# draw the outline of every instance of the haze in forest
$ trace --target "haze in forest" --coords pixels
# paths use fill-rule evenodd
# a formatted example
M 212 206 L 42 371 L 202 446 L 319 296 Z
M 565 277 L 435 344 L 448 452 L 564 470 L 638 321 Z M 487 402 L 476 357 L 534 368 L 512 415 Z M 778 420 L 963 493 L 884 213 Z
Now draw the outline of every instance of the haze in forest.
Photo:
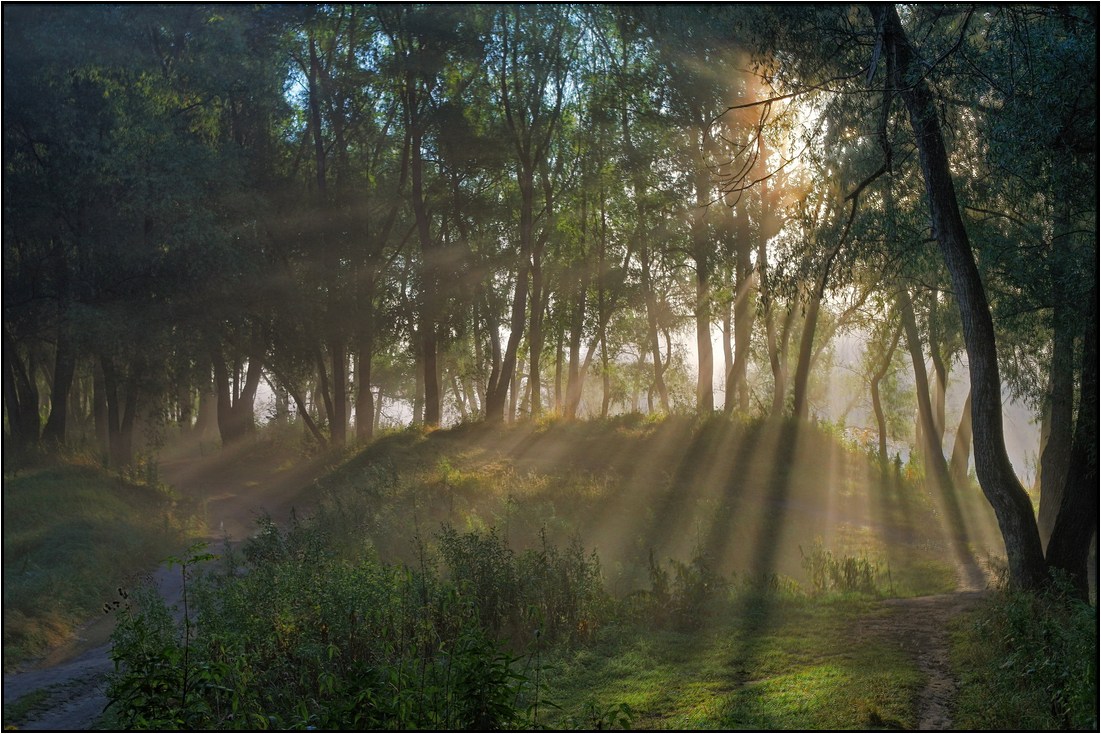
M 160 460 L 245 460 L 254 446 L 279 445 L 291 464 L 360 462 L 392 435 L 488 436 L 506 443 L 526 431 L 627 433 L 665 459 L 646 480 L 682 520 L 753 478 L 761 508 L 784 503 L 789 472 L 818 471 L 840 482 L 850 468 L 863 496 L 915 482 L 960 563 L 972 541 L 1003 557 L 1010 586 L 1034 591 L 1064 573 L 1076 596 L 1087 597 L 1097 522 L 1097 10 L 1078 5 L 748 5 L 394 4 L 9 5 L 4 6 L 4 464 L 22 468 L 76 456 L 123 476 L 156 477 Z M 775 540 L 797 527 L 766 514 L 751 530 Z M 681 488 L 676 470 L 700 451 L 700 486 Z M 970 507 L 993 538 L 969 538 L 960 506 Z M 811 503 L 833 503 L 830 484 Z M 608 520 L 633 529 L 641 516 Z M 591 526 L 594 544 L 613 530 Z M 675 489 L 698 503 L 680 508 Z

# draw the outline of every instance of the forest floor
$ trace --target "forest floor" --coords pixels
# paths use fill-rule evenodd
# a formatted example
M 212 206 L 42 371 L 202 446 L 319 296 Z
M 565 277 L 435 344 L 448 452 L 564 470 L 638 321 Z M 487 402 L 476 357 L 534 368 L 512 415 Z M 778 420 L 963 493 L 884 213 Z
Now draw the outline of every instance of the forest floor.
M 237 453 L 226 452 L 204 457 L 184 457 L 161 461 L 161 480 L 174 487 L 180 496 L 196 502 L 208 530 L 206 540 L 216 553 L 223 541 L 241 542 L 252 533 L 256 518 L 264 513 L 283 526 L 293 511 L 309 510 L 316 493 L 315 479 L 325 470 L 321 464 L 292 462 L 270 450 L 255 446 Z M 106 705 L 106 679 L 113 666 L 109 656 L 114 615 L 106 615 L 83 626 L 75 642 L 18 671 L 3 676 L 4 724 L 27 730 L 86 730 L 94 726 Z M 951 707 L 957 687 L 949 665 L 949 621 L 976 606 L 985 593 L 962 572 L 959 592 L 881 601 L 875 611 L 852 622 L 849 643 L 854 649 L 870 639 L 885 640 L 899 647 L 928 679 L 917 699 L 915 715 L 919 730 L 951 729 Z M 179 601 L 182 588 L 179 569 L 163 565 L 149 576 L 170 604 Z

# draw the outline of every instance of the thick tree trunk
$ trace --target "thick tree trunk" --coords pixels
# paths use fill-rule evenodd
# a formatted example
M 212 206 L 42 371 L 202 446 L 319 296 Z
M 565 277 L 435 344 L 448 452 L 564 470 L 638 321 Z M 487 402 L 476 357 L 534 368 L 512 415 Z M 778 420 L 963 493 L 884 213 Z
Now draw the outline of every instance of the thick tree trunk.
M 525 310 L 528 299 L 528 283 L 531 266 L 531 255 L 530 244 L 532 239 L 533 221 L 533 176 L 520 174 L 521 201 L 520 224 L 521 248 L 514 288 L 510 326 L 510 332 L 497 381 L 491 382 L 486 398 L 486 419 L 490 422 L 500 422 L 504 417 L 505 408 L 517 363 L 517 355 L 525 327 Z
M 691 225 L 692 255 L 695 267 L 695 303 L 694 308 L 698 364 L 696 398 L 697 411 L 701 414 L 711 413 L 714 409 L 713 380 L 714 362 L 711 335 L 712 308 L 711 287 L 711 254 L 715 246 L 709 241 L 706 215 L 711 197 L 710 174 L 702 159 L 695 175 L 695 210 Z M 701 126 L 699 133 L 699 149 L 702 155 L 706 133 Z
M 108 449 L 109 463 L 113 468 L 122 468 L 130 465 L 133 460 L 133 428 L 137 407 L 136 375 L 132 371 L 125 379 L 125 393 L 120 396 L 120 384 L 123 380 L 111 358 L 101 355 L 99 361 L 103 372 L 106 404 Z
M 894 6 L 873 6 L 872 10 L 882 28 L 883 44 L 892 72 L 891 83 L 906 105 L 917 146 L 936 239 L 950 274 L 961 317 L 970 373 L 976 470 L 981 487 L 993 507 L 1006 547 L 1012 584 L 1024 588 L 1038 588 L 1046 582 L 1045 563 L 1031 501 L 1015 475 L 1006 451 L 1002 423 L 1000 374 L 991 312 L 960 212 L 932 91 L 925 77 L 925 66 L 910 44 Z
M 1088 597 L 1087 561 L 1092 540 L 1098 532 L 1098 376 L 1099 357 L 1098 344 L 1098 291 L 1095 281 L 1089 300 L 1084 309 L 1083 353 L 1082 357 L 1080 406 L 1076 423 L 1068 471 L 1059 511 L 1048 543 L 1046 560 L 1051 567 L 1068 573 L 1083 599 Z M 1093 257 L 1096 272 L 1096 253 Z
M 1040 464 L 1040 497 L 1038 517 L 1038 528 L 1042 544 L 1046 548 L 1062 503 L 1062 496 L 1070 466 L 1074 428 L 1074 336 L 1068 325 L 1070 306 L 1063 298 L 1056 298 L 1054 305 L 1054 326 L 1050 384 L 1048 424 L 1049 429 Z
M 808 391 L 814 340 L 822 296 L 822 289 L 816 289 L 812 295 L 805 309 L 805 316 L 798 357 L 793 382 L 793 416 L 800 420 L 806 420 L 809 415 L 809 408 Z
M 212 355 L 217 401 L 217 424 L 223 445 L 227 446 L 236 443 L 248 435 L 255 429 L 254 406 L 255 396 L 262 374 L 261 360 L 249 358 L 245 381 L 239 392 L 235 396 L 231 390 L 229 375 L 222 355 L 216 350 Z

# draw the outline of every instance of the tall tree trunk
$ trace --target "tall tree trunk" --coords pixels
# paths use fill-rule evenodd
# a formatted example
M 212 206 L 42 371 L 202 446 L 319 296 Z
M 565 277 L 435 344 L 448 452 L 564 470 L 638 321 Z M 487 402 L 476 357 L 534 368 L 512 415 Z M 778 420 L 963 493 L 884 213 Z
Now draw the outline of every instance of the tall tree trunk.
M 879 385 L 889 372 L 892 360 L 900 338 L 903 327 L 901 321 L 895 329 L 888 348 L 883 359 L 878 365 L 870 381 L 870 389 L 878 433 L 878 454 L 881 464 L 885 466 L 888 459 L 887 452 L 887 424 L 880 396 Z
M 963 410 L 953 443 L 953 449 L 949 465 L 949 472 L 956 487 L 962 487 L 967 486 L 970 449 L 972 441 L 971 414 L 971 397 L 969 392 L 964 404 Z
M 583 334 L 585 306 L 587 290 L 584 276 L 579 274 L 579 281 L 574 294 L 571 312 L 568 371 L 567 382 L 565 415 L 568 420 L 576 419 L 582 393 L 582 376 L 580 370 L 580 358 L 581 342 Z
M 1049 431 L 1040 464 L 1040 499 L 1037 523 L 1042 545 L 1046 548 L 1062 503 L 1062 494 L 1067 481 L 1074 433 L 1074 336 L 1069 323 L 1071 308 L 1066 299 L 1058 294 L 1054 301 L 1054 320 L 1048 419 Z
M 531 253 L 530 246 L 533 228 L 533 176 L 520 174 L 521 202 L 520 221 L 521 245 L 513 296 L 509 335 L 497 380 L 491 384 L 486 397 L 486 421 L 498 422 L 504 418 L 504 410 L 516 368 L 518 351 L 523 335 L 525 323 L 525 309 L 528 299 L 528 283 L 531 266 Z
M 971 382 L 975 463 L 980 485 L 994 509 L 1006 547 L 1011 581 L 1016 587 L 1038 588 L 1046 582 L 1045 562 L 1030 499 L 1014 473 L 1006 451 L 1002 423 L 1000 374 L 991 312 L 960 212 L 933 94 L 925 75 L 925 65 L 912 47 L 894 7 L 874 5 L 872 11 L 882 29 L 882 39 L 893 88 L 906 105 L 917 146 L 931 214 L 933 231 L 952 280 L 954 293 L 960 311 Z
M 1066 572 L 1071 578 L 1082 598 L 1088 598 L 1087 563 L 1091 542 L 1098 532 L 1098 368 L 1099 362 L 1098 339 L 1098 291 L 1096 280 L 1092 287 L 1088 303 L 1084 304 L 1083 351 L 1082 359 L 1080 404 L 1072 445 L 1070 461 L 1060 507 L 1047 547 L 1046 559 L 1050 567 Z M 1097 266 L 1097 254 L 1093 252 L 1094 272 Z
M 556 339 L 554 383 L 554 411 L 556 415 L 562 415 L 564 406 L 563 399 L 563 383 L 562 379 L 563 375 L 564 357 L 564 330 L 560 325 L 557 330 Z M 556 319 L 560 324 L 560 319 Z
M 347 440 L 347 425 L 348 421 L 347 408 L 348 363 L 347 352 L 344 342 L 338 338 L 330 342 L 329 350 L 332 367 L 332 407 L 330 427 L 330 433 L 332 444 L 337 447 L 343 447 Z
M 930 395 L 930 387 L 911 297 L 907 290 L 903 288 L 898 297 L 900 315 L 913 365 L 918 412 L 924 443 L 921 447 L 923 461 L 928 480 L 947 494 L 953 490 L 948 467 L 940 443 L 936 438 L 934 411 Z
M 654 385 L 659 397 L 660 408 L 665 414 L 670 411 L 668 391 L 664 378 L 664 364 L 662 360 L 658 330 L 658 318 L 656 297 L 653 289 L 651 251 L 649 247 L 640 243 L 638 249 L 640 257 L 640 264 L 643 294 L 646 308 L 649 343 L 653 361 Z
M 711 413 L 714 409 L 713 380 L 714 361 L 711 337 L 712 306 L 711 289 L 711 253 L 715 246 L 710 242 L 707 224 L 707 213 L 711 198 L 710 174 L 705 161 L 701 157 L 694 176 L 695 210 L 691 225 L 691 254 L 695 267 L 695 300 L 694 309 L 698 363 L 696 397 L 697 411 L 701 414 Z M 696 133 L 699 153 L 703 157 L 707 133 L 702 121 L 697 120 L 698 126 Z
M 356 417 L 356 439 L 358 443 L 367 443 L 374 437 L 374 397 L 371 387 L 373 352 L 373 334 L 370 328 L 365 328 L 360 335 L 357 353 L 356 372 L 356 378 L 357 384 L 355 413 Z
M 75 370 L 76 356 L 71 344 L 68 324 L 63 320 L 57 326 L 57 339 L 53 377 L 50 394 L 50 412 L 42 434 L 42 441 L 49 445 L 60 445 L 65 443 L 69 396 Z M 65 315 L 58 315 L 63 319 Z
M 931 393 L 933 412 L 933 423 L 936 433 L 935 437 L 939 445 L 943 446 L 943 440 L 946 427 L 945 405 L 948 375 L 948 368 L 941 353 L 942 347 L 939 331 L 938 303 L 939 293 L 935 288 L 930 294 L 929 321 L 929 332 L 928 330 L 931 363 L 933 367 L 934 377 Z
M 411 167 L 412 201 L 416 228 L 422 251 L 422 286 L 420 323 L 421 351 L 424 387 L 424 424 L 437 427 L 440 422 L 441 399 L 438 379 L 437 350 L 437 326 L 439 305 L 438 280 L 438 245 L 432 240 L 424 192 L 423 175 L 424 164 L 422 146 L 423 133 L 418 122 L 414 124 L 411 142 Z
M 37 446 L 40 436 L 39 394 L 35 378 L 35 365 L 33 354 L 28 357 L 28 365 L 24 365 L 13 340 L 8 337 L 5 329 L 3 354 L 4 358 L 4 402 L 9 418 L 9 428 L 12 433 L 13 442 L 18 453 Z
M 735 264 L 734 321 L 734 357 L 728 384 L 727 401 L 733 401 L 736 394 L 738 410 L 744 414 L 749 412 L 749 389 L 747 377 L 753 323 L 756 313 L 753 302 L 754 276 L 751 258 L 753 248 L 747 214 L 744 209 L 737 218 L 734 230 Z
M 125 379 L 119 374 L 113 359 L 102 354 L 99 359 L 103 371 L 106 403 L 109 464 L 113 467 L 121 468 L 131 465 L 133 458 L 133 428 L 137 407 L 136 375 L 133 366 Z M 124 394 L 120 395 L 120 388 L 124 388 Z

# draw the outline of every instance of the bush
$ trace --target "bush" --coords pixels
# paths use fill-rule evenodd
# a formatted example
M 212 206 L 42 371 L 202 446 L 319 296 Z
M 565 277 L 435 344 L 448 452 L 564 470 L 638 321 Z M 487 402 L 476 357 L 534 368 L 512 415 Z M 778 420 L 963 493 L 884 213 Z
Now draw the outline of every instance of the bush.
M 964 729 L 991 729 L 1050 730 L 1059 729 L 1098 730 L 1097 611 L 1075 597 L 1069 584 L 1057 577 L 1050 592 L 1041 595 L 1011 590 L 998 594 L 957 633 L 953 660 L 961 678 L 956 725 Z

